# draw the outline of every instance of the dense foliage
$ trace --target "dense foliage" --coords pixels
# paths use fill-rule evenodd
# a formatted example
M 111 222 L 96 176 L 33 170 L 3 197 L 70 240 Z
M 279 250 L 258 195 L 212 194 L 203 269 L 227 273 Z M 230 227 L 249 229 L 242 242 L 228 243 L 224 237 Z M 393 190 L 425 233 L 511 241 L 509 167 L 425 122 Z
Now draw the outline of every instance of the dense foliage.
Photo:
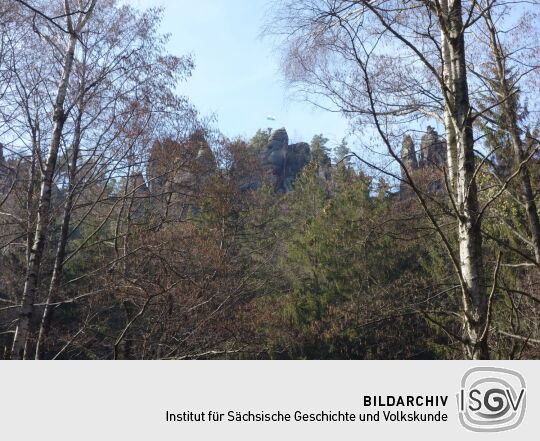
M 165 49 L 167 39 L 159 33 L 160 10 L 139 11 L 115 0 L 90 1 L 88 10 L 63 11 L 71 2 L 33 2 L 40 15 L 14 0 L 10 7 L 1 6 L 0 91 L 2 122 L 0 159 L 0 352 L 6 358 L 85 359 L 185 359 L 189 358 L 272 359 L 460 359 L 471 355 L 470 335 L 476 335 L 493 358 L 540 358 L 540 261 L 533 227 L 540 184 L 538 125 L 531 122 L 518 91 L 504 88 L 514 72 L 485 73 L 487 92 L 482 97 L 488 118 L 475 120 L 474 130 L 483 136 L 470 160 L 476 168 L 466 196 L 473 192 L 482 223 L 474 243 L 482 250 L 479 266 L 486 328 L 481 337 L 464 328 L 479 320 L 469 315 L 461 261 L 452 254 L 463 240 L 460 202 L 453 197 L 445 149 L 450 141 L 430 127 L 421 137 L 412 129 L 393 137 L 380 133 L 392 152 L 403 143 L 402 154 L 384 169 L 368 162 L 359 147 L 344 140 L 336 147 L 320 132 L 310 142 L 289 145 L 285 129 L 272 133 L 260 129 L 250 140 L 227 139 L 199 115 L 187 99 L 176 94 L 176 85 L 188 77 L 194 66 L 190 57 L 173 57 Z M 411 155 L 421 138 L 419 160 Z M 507 93 L 512 97 L 498 106 L 496 100 Z

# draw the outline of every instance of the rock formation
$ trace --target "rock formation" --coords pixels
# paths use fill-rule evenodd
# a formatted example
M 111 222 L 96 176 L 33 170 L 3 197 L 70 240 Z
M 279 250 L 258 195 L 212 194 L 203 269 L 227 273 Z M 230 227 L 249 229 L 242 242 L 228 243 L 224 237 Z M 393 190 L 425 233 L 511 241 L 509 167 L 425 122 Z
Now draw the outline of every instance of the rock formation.
M 401 151 L 401 158 L 405 166 L 409 170 L 414 170 L 418 169 L 418 164 L 414 142 L 410 135 L 406 135 L 404 138 Z
M 277 189 L 284 190 L 285 167 L 287 163 L 288 135 L 285 129 L 281 128 L 276 130 L 271 133 L 268 143 L 262 153 L 262 161 L 265 168 L 271 170 L 276 181 L 275 184 Z
M 147 173 L 151 193 L 161 195 L 164 203 L 171 207 L 176 206 L 179 212 L 185 212 L 186 207 L 196 208 L 196 198 L 199 194 L 204 184 L 217 170 L 217 165 L 215 157 L 203 132 L 196 131 L 184 143 L 171 140 L 155 141 L 151 149 Z
M 420 152 L 420 162 L 419 160 L 420 167 L 439 167 L 445 164 L 446 152 L 444 146 L 436 130 L 429 126 L 428 125 L 426 133 L 421 137 Z
M 410 135 L 406 135 L 403 140 L 401 152 L 401 159 L 403 163 L 404 167 L 402 167 L 401 172 L 402 178 L 403 180 L 400 185 L 400 193 L 402 198 L 407 198 L 410 194 L 410 188 L 406 182 L 406 176 L 404 168 L 411 172 L 416 171 L 419 167 L 414 142 Z
M 433 170 L 429 173 L 432 180 L 429 184 L 429 190 L 437 192 L 442 190 L 442 179 L 433 175 L 440 175 L 439 169 L 445 165 L 446 161 L 446 149 L 443 141 L 438 134 L 436 130 L 428 125 L 426 133 L 421 137 L 420 148 L 417 155 L 413 139 L 409 134 L 404 136 L 401 152 L 401 158 L 404 166 L 410 172 L 414 173 L 419 170 Z M 400 194 L 402 199 L 408 198 L 411 194 L 411 190 L 406 182 L 402 182 L 400 188 Z M 401 173 L 402 178 L 406 181 L 406 176 L 402 168 Z
M 289 140 L 287 132 L 285 128 L 280 128 L 271 133 L 268 143 L 263 151 L 261 152 L 263 165 L 272 172 L 275 179 L 276 190 L 283 192 L 290 190 L 294 181 L 300 173 L 304 166 L 308 164 L 311 159 L 310 146 L 306 143 L 298 143 L 289 145 Z

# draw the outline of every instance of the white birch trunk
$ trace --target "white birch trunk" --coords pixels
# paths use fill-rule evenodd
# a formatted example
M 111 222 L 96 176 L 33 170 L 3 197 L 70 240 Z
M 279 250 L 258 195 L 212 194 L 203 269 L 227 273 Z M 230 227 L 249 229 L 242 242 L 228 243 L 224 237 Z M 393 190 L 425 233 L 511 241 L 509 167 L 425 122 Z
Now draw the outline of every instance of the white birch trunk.
M 11 354 L 11 359 L 25 359 L 27 355 L 27 347 L 30 334 L 30 330 L 39 278 L 40 267 L 46 240 L 46 234 L 49 218 L 53 180 L 63 130 L 66 118 L 64 107 L 74 60 L 75 51 L 79 34 L 87 22 L 97 1 L 93 0 L 88 9 L 74 29 L 72 15 L 68 0 L 65 0 L 64 4 L 69 35 L 69 39 L 63 61 L 63 71 L 58 87 L 52 114 L 53 122 L 53 128 L 48 155 L 44 169 L 42 173 L 36 223 L 33 243 L 29 255 L 26 277 L 17 324 Z
M 464 33 L 462 17 L 463 12 L 461 0 L 447 0 L 448 9 L 441 14 L 443 47 L 449 51 L 444 58 L 445 65 L 444 69 L 447 91 L 446 96 L 445 119 L 449 125 L 447 129 L 451 136 L 447 139 L 448 157 L 453 158 L 453 152 L 456 151 L 456 169 L 457 177 L 455 185 L 458 214 L 458 234 L 460 265 L 462 284 L 462 298 L 464 314 L 464 323 L 467 355 L 473 359 L 488 359 L 489 355 L 485 325 L 487 317 L 487 294 L 484 289 L 483 276 L 481 221 L 479 216 L 477 188 L 474 175 L 475 168 L 474 143 L 472 124 L 472 110 L 469 100 L 466 66 Z
M 60 235 L 55 258 L 52 276 L 50 281 L 44 310 L 41 318 L 35 352 L 35 359 L 42 359 L 43 347 L 45 341 L 48 335 L 52 306 L 51 305 L 60 286 L 60 283 L 63 272 L 63 267 L 68 239 L 70 222 L 75 194 L 77 167 L 81 137 L 81 131 L 82 115 L 85 106 L 81 106 L 75 125 L 72 147 L 72 157 L 70 163 L 68 192 L 65 200 Z

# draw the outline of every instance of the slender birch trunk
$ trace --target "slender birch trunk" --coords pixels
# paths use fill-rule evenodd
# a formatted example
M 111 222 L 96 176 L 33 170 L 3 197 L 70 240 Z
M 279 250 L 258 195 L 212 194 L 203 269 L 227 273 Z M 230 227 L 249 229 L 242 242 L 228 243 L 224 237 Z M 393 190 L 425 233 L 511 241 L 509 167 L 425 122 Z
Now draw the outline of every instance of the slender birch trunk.
M 39 278 L 39 273 L 46 240 L 46 234 L 50 210 L 53 181 L 61 138 L 66 118 L 64 106 L 67 94 L 79 33 L 83 29 L 89 18 L 97 0 L 93 0 L 85 14 L 80 20 L 76 27 L 73 26 L 72 15 L 68 0 L 64 1 L 69 38 L 63 61 L 63 69 L 57 92 L 52 114 L 53 128 L 47 159 L 42 173 L 36 223 L 33 244 L 30 252 L 20 310 L 11 353 L 11 359 L 25 359 L 27 355 L 27 348 Z
M 447 162 L 449 182 L 450 186 L 449 191 L 453 193 L 456 189 L 455 185 L 457 176 L 456 167 L 457 154 L 456 149 L 457 142 L 454 127 L 452 123 L 451 114 L 452 114 L 449 101 L 445 99 L 445 109 L 444 113 L 446 140 L 447 140 Z M 450 68 L 451 64 L 449 43 L 442 28 L 441 29 L 441 54 L 443 62 L 442 67 L 442 76 L 444 84 L 449 88 L 451 85 L 451 73 Z M 441 7 L 443 11 L 448 11 L 448 0 L 441 0 Z
M 77 170 L 77 166 L 80 147 L 82 117 L 85 107 L 81 105 L 75 123 L 72 147 L 72 155 L 70 163 L 68 191 L 64 205 L 60 235 L 55 258 L 52 276 L 50 282 L 44 309 L 40 323 L 39 331 L 35 351 L 35 359 L 41 359 L 43 354 L 44 346 L 45 341 L 48 335 L 53 301 L 59 289 L 62 276 L 68 238 L 70 222 L 71 218 L 76 187 Z
M 473 359 L 489 359 L 486 328 L 487 312 L 487 296 L 484 288 L 483 277 L 481 222 L 479 214 L 477 188 L 475 178 L 474 142 L 472 124 L 472 109 L 470 104 L 466 66 L 464 29 L 462 16 L 463 12 L 461 0 L 449 0 L 447 3 L 448 9 L 442 11 L 441 20 L 443 47 L 447 48 L 448 53 L 444 60 L 444 71 L 447 75 L 445 117 L 450 125 L 447 129 L 451 135 L 447 140 L 449 152 L 456 151 L 456 199 L 458 211 L 458 235 L 461 277 L 462 281 L 462 299 L 464 311 L 464 324 L 467 343 L 467 355 Z
M 32 233 L 33 229 L 33 225 L 35 214 L 34 197 L 34 193 L 36 185 L 36 170 L 37 156 L 39 153 L 36 140 L 35 133 L 33 133 L 32 150 L 32 154 L 30 168 L 28 177 L 29 181 L 27 187 L 26 196 L 27 200 L 26 201 L 27 219 L 26 244 L 25 251 L 26 265 L 28 266 L 30 259 L 30 252 L 32 248 L 34 238 Z

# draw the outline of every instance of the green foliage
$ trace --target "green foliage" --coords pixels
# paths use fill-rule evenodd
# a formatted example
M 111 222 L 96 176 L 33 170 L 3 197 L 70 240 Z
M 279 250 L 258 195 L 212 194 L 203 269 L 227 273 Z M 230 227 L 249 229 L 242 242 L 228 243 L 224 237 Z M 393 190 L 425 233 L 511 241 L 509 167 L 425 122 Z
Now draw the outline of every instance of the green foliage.
M 258 129 L 256 133 L 251 139 L 248 144 L 248 146 L 256 151 L 261 151 L 268 143 L 270 136 L 269 130 L 266 130 Z
M 310 144 L 312 161 L 318 164 L 323 164 L 327 160 L 330 150 L 327 144 L 329 139 L 325 137 L 321 134 L 314 136 Z
M 344 168 L 334 169 L 329 191 L 316 174 L 316 163 L 312 164 L 304 169 L 293 190 L 285 196 L 287 211 L 286 222 L 288 234 L 283 237 L 283 251 L 277 267 L 289 292 L 283 301 L 282 312 L 283 327 L 289 327 L 291 338 L 282 342 L 293 358 L 398 358 L 408 356 L 432 357 L 434 353 L 426 349 L 418 339 L 418 335 L 426 336 L 427 328 L 422 318 L 417 316 L 394 315 L 407 294 L 398 289 L 400 283 L 413 277 L 411 271 L 418 277 L 424 274 L 421 267 L 410 263 L 418 260 L 421 250 L 412 247 L 396 248 L 396 243 L 380 223 L 381 219 L 387 216 L 392 202 L 385 197 L 371 197 L 371 178 Z M 407 330 L 398 328 L 406 323 L 411 327 Z M 397 343 L 388 335 L 396 335 Z
M 351 155 L 351 151 L 348 146 L 346 139 L 344 138 L 339 145 L 334 148 L 334 155 L 333 159 L 335 164 L 338 164 L 343 167 L 349 167 L 351 163 L 351 158 L 347 155 Z

